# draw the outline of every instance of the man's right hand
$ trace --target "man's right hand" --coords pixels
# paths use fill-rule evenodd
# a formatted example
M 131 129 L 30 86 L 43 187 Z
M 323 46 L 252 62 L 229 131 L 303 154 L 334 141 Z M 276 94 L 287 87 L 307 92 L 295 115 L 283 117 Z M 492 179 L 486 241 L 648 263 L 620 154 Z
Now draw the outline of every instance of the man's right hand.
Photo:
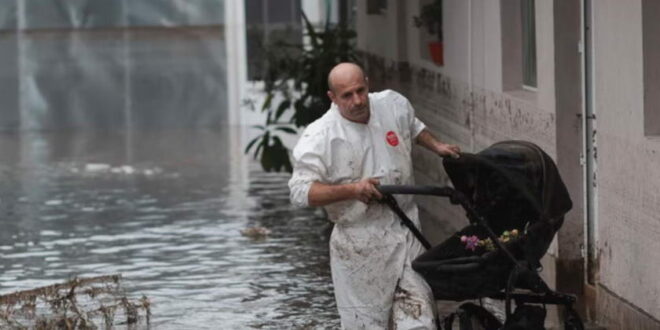
M 354 198 L 368 205 L 371 201 L 380 200 L 383 196 L 375 186 L 380 184 L 378 179 L 372 178 L 367 178 L 353 184 L 354 194 Z
M 366 204 L 372 201 L 381 199 L 383 197 L 375 186 L 379 184 L 379 180 L 374 178 L 367 178 L 355 183 L 339 184 L 325 184 L 317 182 L 313 183 L 308 193 L 308 202 L 310 206 L 324 206 L 333 203 L 348 200 L 358 200 Z

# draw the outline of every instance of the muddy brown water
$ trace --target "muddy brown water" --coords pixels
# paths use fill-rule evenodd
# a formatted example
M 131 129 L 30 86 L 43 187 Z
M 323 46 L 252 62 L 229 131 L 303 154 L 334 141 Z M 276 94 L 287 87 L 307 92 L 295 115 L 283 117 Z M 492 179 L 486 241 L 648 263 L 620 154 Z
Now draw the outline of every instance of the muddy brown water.
M 338 328 L 338 321 L 330 277 L 326 221 L 317 211 L 293 209 L 288 201 L 287 174 L 264 173 L 254 161 L 244 157 L 235 133 L 227 127 L 217 129 L 144 131 L 140 132 L 58 132 L 23 134 L 2 134 L 0 138 L 0 294 L 57 283 L 75 276 L 82 277 L 121 273 L 125 290 L 136 297 L 146 295 L 152 300 L 153 328 L 157 329 Z M 266 239 L 257 239 L 242 236 L 240 230 L 254 226 L 264 226 L 272 231 Z

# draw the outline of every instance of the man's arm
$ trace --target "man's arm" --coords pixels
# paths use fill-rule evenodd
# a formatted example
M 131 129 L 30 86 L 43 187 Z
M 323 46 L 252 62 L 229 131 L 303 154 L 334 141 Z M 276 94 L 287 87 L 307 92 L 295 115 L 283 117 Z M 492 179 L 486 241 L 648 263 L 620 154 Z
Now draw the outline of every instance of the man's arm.
M 346 200 L 357 199 L 367 204 L 373 200 L 377 200 L 383 197 L 382 196 L 375 186 L 379 184 L 379 180 L 372 178 L 368 178 L 354 183 L 333 185 L 329 184 L 325 184 L 318 182 L 314 182 L 310 188 L 308 194 L 308 202 L 310 206 L 324 206 L 332 203 Z
M 443 157 L 447 157 L 450 156 L 454 158 L 458 158 L 459 156 L 460 148 L 455 145 L 446 144 L 439 141 L 431 132 L 425 129 L 416 137 L 416 142 L 432 152 L 434 152 Z

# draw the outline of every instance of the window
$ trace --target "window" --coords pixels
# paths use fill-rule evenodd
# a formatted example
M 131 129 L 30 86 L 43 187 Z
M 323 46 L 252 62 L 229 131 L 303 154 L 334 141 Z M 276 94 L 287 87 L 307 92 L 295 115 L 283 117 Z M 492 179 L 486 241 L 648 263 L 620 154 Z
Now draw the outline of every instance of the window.
M 522 62 L 523 86 L 536 88 L 537 84 L 536 55 L 536 41 L 535 18 L 535 0 L 521 0 L 521 7 L 522 39 Z
M 244 2 L 245 10 L 246 27 L 247 67 L 249 80 L 262 80 L 267 70 L 266 65 L 267 50 L 269 46 L 281 41 L 293 44 L 299 44 L 303 37 L 301 14 L 301 0 L 274 1 L 262 0 L 247 0 Z
M 420 9 L 418 15 L 414 16 L 414 25 L 419 29 L 420 53 L 422 59 L 432 62 L 440 66 L 444 66 L 443 20 L 443 0 L 419 0 L 419 5 Z
M 387 0 L 367 0 L 367 14 L 372 15 L 379 15 L 384 13 L 384 12 L 387 8 Z
M 512 91 L 524 89 L 528 89 L 535 90 L 538 84 L 536 52 L 535 0 L 501 0 L 501 8 L 502 67 L 503 89 L 506 91 Z
M 660 20 L 657 19 L 660 17 L 660 1 L 654 0 L 644 0 L 642 3 L 643 45 L 643 70 L 644 98 L 644 134 L 648 136 L 660 135 L 660 92 L 660 52 Z

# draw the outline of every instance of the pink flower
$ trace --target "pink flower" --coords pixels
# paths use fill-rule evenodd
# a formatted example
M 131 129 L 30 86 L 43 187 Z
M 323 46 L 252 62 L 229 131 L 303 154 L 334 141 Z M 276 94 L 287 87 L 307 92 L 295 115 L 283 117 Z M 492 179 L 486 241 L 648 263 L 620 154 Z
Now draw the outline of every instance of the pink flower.
M 465 240 L 466 245 L 466 249 L 468 249 L 474 252 L 478 245 L 479 239 L 477 236 L 471 235 L 473 236 L 466 237 L 466 242 Z
M 467 236 L 464 235 L 460 237 L 460 241 L 463 243 L 465 243 L 467 240 Z

